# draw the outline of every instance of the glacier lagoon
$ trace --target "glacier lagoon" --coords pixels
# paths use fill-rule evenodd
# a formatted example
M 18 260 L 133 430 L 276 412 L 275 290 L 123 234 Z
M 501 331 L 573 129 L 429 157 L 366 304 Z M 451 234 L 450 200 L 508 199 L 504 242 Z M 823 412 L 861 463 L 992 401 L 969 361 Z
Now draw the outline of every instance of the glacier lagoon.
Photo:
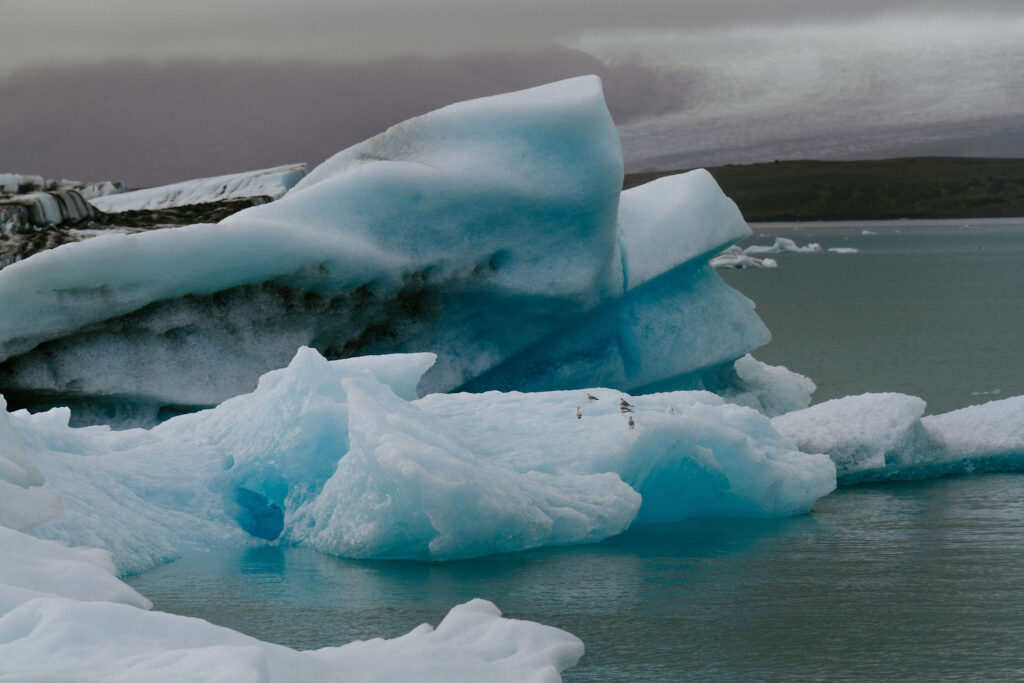
M 953 679 L 1018 680 L 1022 672 L 1019 644 L 1024 634 L 1024 474 L 975 475 L 916 482 L 892 482 L 843 487 L 816 503 L 811 515 L 777 520 L 702 519 L 635 528 L 595 545 L 535 550 L 453 563 L 404 563 L 340 560 L 306 550 L 273 547 L 197 554 L 126 580 L 162 609 L 201 617 L 271 641 L 308 649 L 358 638 L 399 635 L 418 622 L 436 622 L 452 604 L 477 595 L 496 601 L 509 615 L 558 626 L 582 638 L 588 650 L 578 665 L 563 672 L 564 681 Z M 987 291 L 1021 292 L 1021 270 L 1007 267 L 1024 252 L 1024 220 L 753 226 L 755 234 L 744 243 L 769 244 L 777 233 L 828 246 L 856 246 L 858 254 L 782 254 L 778 270 L 722 271 L 723 278 L 754 299 L 775 337 L 758 355 L 809 373 L 826 392 L 913 389 L 947 411 L 1015 394 L 1021 362 L 1024 315 L 1013 316 L 1014 296 L 991 302 L 990 315 L 975 317 Z M 946 348 L 942 374 L 907 351 L 932 345 Z M 845 334 L 830 338 L 847 356 L 816 349 L 832 325 Z M 917 304 L 927 287 L 935 302 L 923 310 Z M 956 343 L 934 337 L 937 329 L 946 329 Z M 977 353 L 1001 344 L 998 358 Z M 977 326 L 956 325 L 965 318 L 979 320 Z M 890 354 L 909 362 L 888 365 Z
M 346 561 L 303 550 L 273 547 L 205 553 L 127 579 L 130 584 L 153 600 L 156 608 L 200 617 L 275 642 L 308 649 L 359 638 L 399 635 L 420 622 L 435 623 L 451 605 L 477 595 L 491 596 L 510 616 L 558 626 L 582 638 L 587 650 L 580 663 L 562 673 L 564 681 L 907 680 L 1020 680 L 1020 644 L 1024 629 L 1024 474 L 961 476 L 921 482 L 874 484 L 844 488 L 820 501 L 811 515 L 777 520 L 706 519 L 637 528 L 596 545 L 538 550 L 442 564 Z
M 306 668 L 315 676 L 378 651 L 408 654 L 428 642 L 437 656 L 462 642 L 453 669 L 434 670 L 435 678 L 463 677 L 479 661 L 494 662 L 508 680 L 548 678 L 580 657 L 580 642 L 563 631 L 503 618 L 492 605 L 476 600 L 450 610 L 436 631 L 421 627 L 403 638 L 302 654 L 195 621 L 196 635 L 181 637 L 182 618 L 136 610 L 149 602 L 109 574 L 143 569 L 206 547 L 260 545 L 259 539 L 297 542 L 349 557 L 452 559 L 551 544 L 591 542 L 616 534 L 630 524 L 716 514 L 762 517 L 800 513 L 833 488 L 836 477 L 914 477 L 980 469 L 1016 469 L 1022 457 L 1021 399 L 924 419 L 924 402 L 909 395 L 866 395 L 802 411 L 810 384 L 796 375 L 740 356 L 768 339 L 749 302 L 725 286 L 704 263 L 710 255 L 748 232 L 733 205 L 699 172 L 659 181 L 614 198 L 621 159 L 594 79 L 458 106 L 401 126 L 316 168 L 276 204 L 248 210 L 221 225 L 100 238 L 38 254 L 0 274 L 6 353 L 30 353 L 5 369 L 24 399 L 62 387 L 89 399 L 117 389 L 143 420 L 197 387 L 168 369 L 208 352 L 206 370 L 248 336 L 234 324 L 204 327 L 210 304 L 249 305 L 249 293 L 197 303 L 195 296 L 261 281 L 303 290 L 297 334 L 277 339 L 277 357 L 249 358 L 233 368 L 253 382 L 254 372 L 311 335 L 309 298 L 362 284 L 339 302 L 359 312 L 362 289 L 409 305 L 403 268 L 436 279 L 465 323 L 474 304 L 529 294 L 542 303 L 531 334 L 494 354 L 507 339 L 476 339 L 459 353 L 440 344 L 443 385 L 578 391 L 416 397 L 436 359 L 426 353 L 329 362 L 303 348 L 287 369 L 264 375 L 255 391 L 226 401 L 213 410 L 174 418 L 151 430 L 68 429 L 68 410 L 0 415 L 5 449 L 0 458 L 0 521 L 43 537 L 91 544 L 114 552 L 71 550 L 4 530 L 3 650 L 15 667 L 29 667 L 50 637 L 77 632 L 62 645 L 77 649 L 104 640 L 104 630 L 82 630 L 93 619 L 142 627 L 144 639 L 125 645 L 115 630 L 93 660 L 111 674 L 130 675 L 116 663 L 141 648 L 157 667 L 167 649 L 200 648 L 178 665 L 201 670 L 206 645 L 224 649 L 219 671 Z M 165 355 L 135 376 L 110 365 L 101 379 L 92 370 L 143 341 Z M 82 586 L 54 581 L 64 565 L 96 582 L 119 605 L 82 603 Z M 553 195 L 542 180 L 588 158 L 580 183 Z M 495 150 L 537 169 L 525 185 L 493 162 Z M 242 238 L 249 259 L 226 269 L 212 255 Z M 597 382 L 639 390 L 703 388 L 720 392 L 677 392 L 638 397 L 595 387 Z M 471 244 L 462 263 L 442 246 L 441 234 Z M 466 240 L 482 217 L 506 231 Z M 281 262 L 282 233 L 306 242 Z M 396 338 L 425 342 L 410 319 Z M 196 278 L 156 270 L 176 259 Z M 570 129 L 575 151 L 549 145 Z M 688 226 L 689 241 L 671 239 L 680 219 Z M 444 332 L 449 324 L 428 315 L 426 324 Z M 374 198 L 401 197 L 397 211 Z M 555 224 L 573 228 L 560 239 L 549 229 Z M 116 318 L 144 305 L 146 317 Z M 182 305 L 147 307 L 178 295 Z M 423 227 L 426 249 L 409 235 Z M 468 331 L 503 332 L 492 323 Z M 348 195 L 342 214 L 331 208 Z

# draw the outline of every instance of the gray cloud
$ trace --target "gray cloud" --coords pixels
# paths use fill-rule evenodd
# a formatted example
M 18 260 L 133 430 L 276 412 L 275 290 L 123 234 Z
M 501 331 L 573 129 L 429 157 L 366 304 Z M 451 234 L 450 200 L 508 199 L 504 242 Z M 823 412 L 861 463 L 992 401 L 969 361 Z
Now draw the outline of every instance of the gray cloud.
M 679 30 L 740 25 L 786 25 L 798 22 L 847 22 L 895 12 L 920 16 L 944 12 L 966 12 L 963 2 L 947 0 L 912 0 L 900 3 L 887 0 L 635 0 L 628 2 L 605 0 L 430 0 L 293 0 L 287 3 L 267 0 L 186 0 L 153 2 L 142 0 L 8 0 L 0 5 L 0 68 L 9 71 L 31 64 L 95 62 L 110 59 L 220 58 L 225 59 L 318 59 L 331 61 L 380 58 L 400 54 L 448 54 L 485 48 L 528 48 L 543 43 L 575 41 L 592 32 L 658 28 Z M 973 0 L 968 13 L 1002 16 L 1024 12 L 1017 0 Z

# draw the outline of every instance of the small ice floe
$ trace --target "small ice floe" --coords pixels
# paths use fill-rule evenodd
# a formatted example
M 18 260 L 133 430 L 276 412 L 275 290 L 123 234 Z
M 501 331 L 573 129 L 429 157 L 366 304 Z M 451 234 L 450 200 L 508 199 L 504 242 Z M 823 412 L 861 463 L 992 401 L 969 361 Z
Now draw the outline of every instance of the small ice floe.
M 858 253 L 859 250 L 857 248 L 845 247 L 831 247 L 833 248 L 828 248 L 828 252 L 839 254 L 849 254 Z
M 772 245 L 752 245 L 743 249 L 743 253 L 747 255 L 789 253 L 813 253 L 822 251 L 821 245 L 817 243 L 809 243 L 803 246 L 798 246 L 793 239 L 782 237 L 777 237 Z
M 876 232 L 871 230 L 865 229 L 863 229 L 861 234 L 865 236 L 873 236 L 879 234 Z
M 777 268 L 777 261 L 771 258 L 758 258 L 744 254 L 742 248 L 734 245 L 719 254 L 710 260 L 710 265 L 714 268 Z

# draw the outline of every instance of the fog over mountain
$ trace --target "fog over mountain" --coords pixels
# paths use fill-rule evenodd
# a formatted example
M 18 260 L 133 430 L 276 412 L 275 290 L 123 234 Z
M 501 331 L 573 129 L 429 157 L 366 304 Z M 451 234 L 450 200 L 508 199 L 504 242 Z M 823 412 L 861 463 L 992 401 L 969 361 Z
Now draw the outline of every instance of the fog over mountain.
M 942 0 L 898 3 L 786 0 L 766 7 L 732 0 L 717 3 L 644 1 L 633 5 L 569 2 L 545 8 L 529 3 L 513 14 L 493 3 L 471 4 L 445 0 L 425 6 L 397 1 L 337 3 L 303 0 L 293 12 L 262 1 L 241 6 L 229 0 L 214 0 L 192 13 L 142 2 L 134 11 L 119 0 L 99 0 L 94 3 L 17 3 L 6 11 L 0 57 L 0 170 L 88 180 L 110 178 L 141 186 L 300 161 L 313 163 L 407 118 L 459 100 L 513 90 L 586 73 L 600 74 L 621 136 L 628 170 L 649 170 L 803 158 L 850 159 L 921 155 L 1024 156 L 1024 9 L 1017 3 L 986 0 L 967 11 Z M 57 4 L 65 11 L 44 17 Z

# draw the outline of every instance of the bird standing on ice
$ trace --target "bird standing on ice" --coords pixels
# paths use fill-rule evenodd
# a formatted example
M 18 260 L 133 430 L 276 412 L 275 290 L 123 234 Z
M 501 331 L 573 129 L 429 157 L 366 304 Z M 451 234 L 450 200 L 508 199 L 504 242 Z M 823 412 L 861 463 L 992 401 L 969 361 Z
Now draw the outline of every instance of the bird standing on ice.
M 628 425 L 630 429 L 634 429 L 635 427 L 635 423 L 634 419 L 632 415 L 631 414 L 628 420 Z
M 586 394 L 588 400 L 595 401 L 600 400 L 599 398 L 590 393 Z
M 581 410 L 579 406 L 577 406 L 576 415 L 577 419 L 581 419 L 582 417 L 582 415 Z

